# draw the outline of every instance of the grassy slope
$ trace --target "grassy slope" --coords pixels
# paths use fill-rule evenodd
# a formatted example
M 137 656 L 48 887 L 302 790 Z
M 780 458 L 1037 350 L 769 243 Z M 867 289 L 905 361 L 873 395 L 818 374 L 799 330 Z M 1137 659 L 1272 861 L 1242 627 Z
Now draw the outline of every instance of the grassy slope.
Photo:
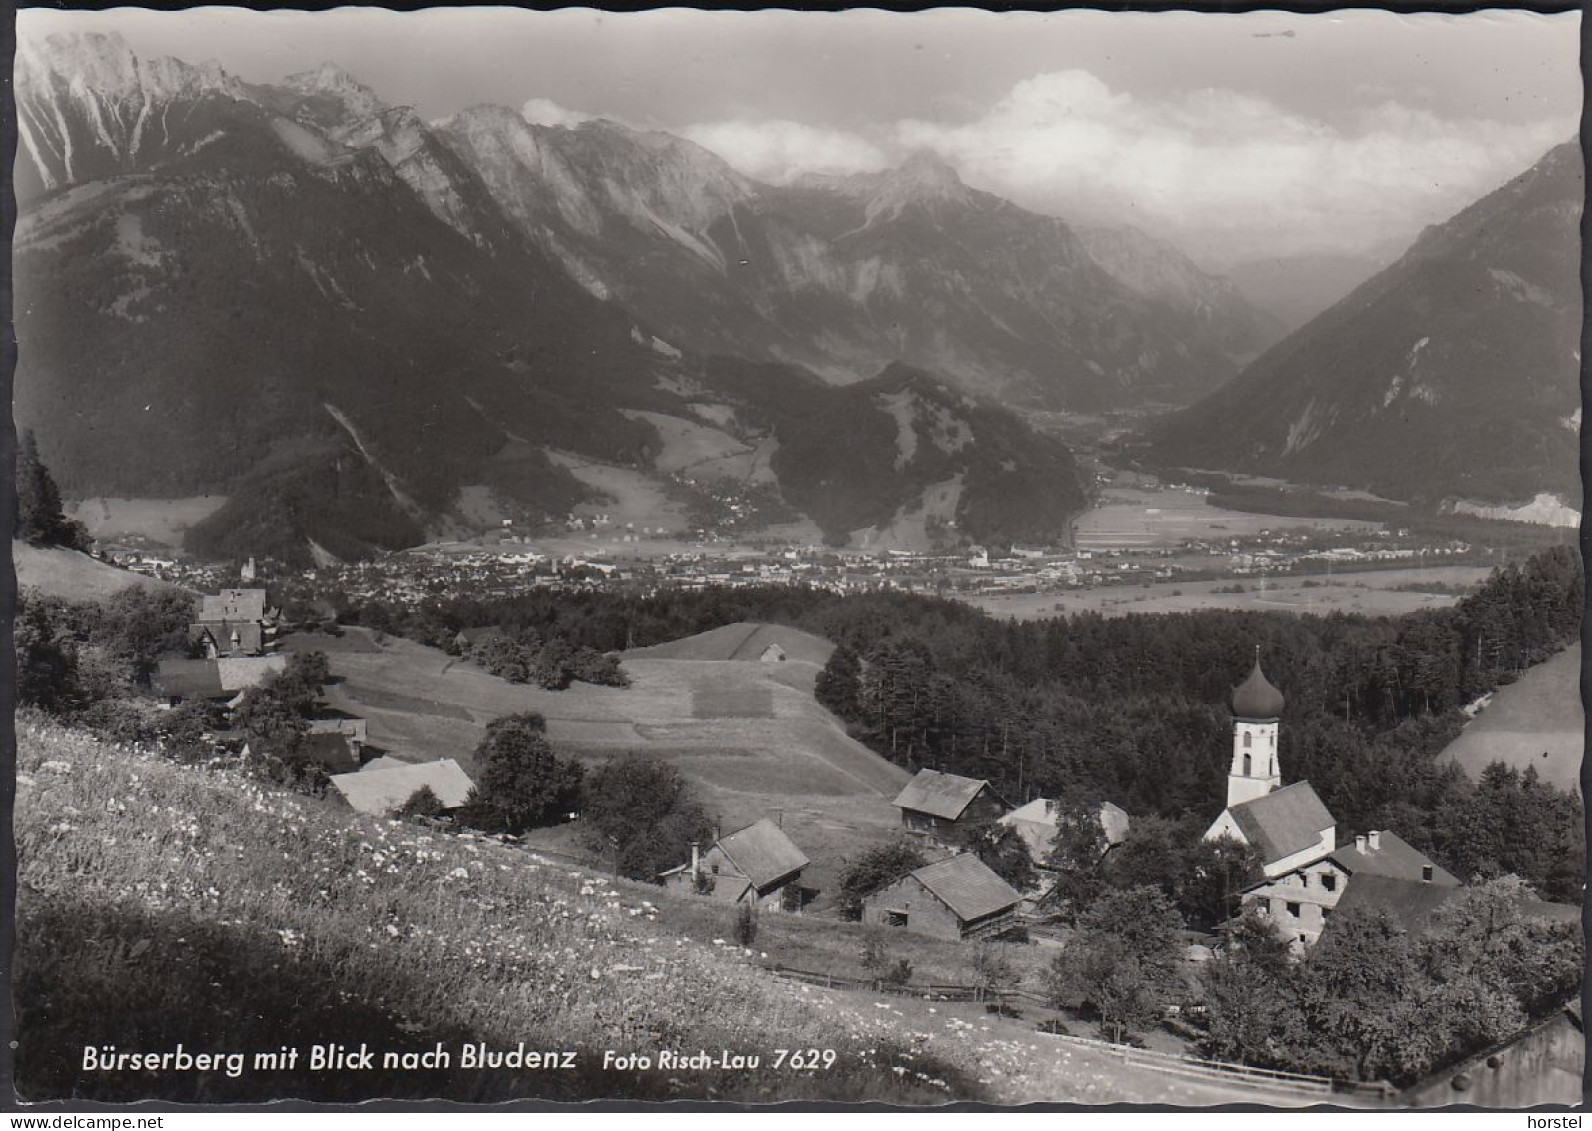
M 1535 766 L 1544 781 L 1564 790 L 1578 789 L 1585 737 L 1583 712 L 1580 699 L 1581 648 L 1577 643 L 1547 662 L 1531 668 L 1515 683 L 1500 689 L 1489 704 L 1439 756 L 1443 761 L 1455 761 L 1474 779 L 1493 761 L 1501 760 L 1523 771 L 1528 765 Z
M 820 665 L 796 659 L 766 665 L 755 660 L 707 663 L 686 659 L 628 659 L 623 663 L 633 685 L 623 689 L 578 684 L 556 693 L 498 679 L 471 663 L 403 639 L 387 638 L 378 645 L 362 630 L 350 629 L 344 637 L 302 636 L 288 641 L 288 648 L 325 648 L 341 681 L 328 689 L 331 705 L 368 718 L 371 742 L 413 761 L 456 757 L 468 772 L 486 724 L 502 714 L 541 711 L 555 749 L 592 764 L 631 753 L 669 760 L 699 784 L 708 807 L 727 831 L 782 810 L 785 829 L 815 863 L 810 878 L 819 888 L 832 888 L 843 858 L 893 834 L 900 819 L 891 802 L 910 775 L 849 738 L 837 721 L 814 701 L 810 691 Z M 785 643 L 792 655 L 798 655 L 795 633 Z
M 18 1088 L 24 1098 L 227 1100 L 297 1096 L 334 1100 L 435 1095 L 479 1102 L 525 1096 L 710 1097 L 744 1101 L 829 1098 L 913 1102 L 948 1100 L 1211 1103 L 1224 1097 L 1205 1087 L 1168 1082 L 1007 1022 L 958 1019 L 915 1003 L 887 1003 L 779 983 L 753 967 L 754 955 L 697 935 L 700 901 L 546 862 L 524 849 L 358 816 L 324 802 L 263 788 L 229 772 L 179 767 L 145 753 L 112 748 L 30 716 L 18 726 L 16 833 L 18 853 L 17 965 Z M 330 1042 L 417 1051 L 481 1040 L 494 1048 L 580 1049 L 577 1071 L 449 1071 L 394 1073 L 82 1073 L 82 1047 L 112 1043 L 122 1051 L 164 1051 L 181 1042 L 189 1052 L 257 1051 Z M 838 1050 L 837 1067 L 826 1072 L 604 1074 L 599 1050 L 713 1049 L 759 1052 L 800 1045 Z
M 49 595 L 76 600 L 102 600 L 133 586 L 163 589 L 179 588 L 170 583 L 104 564 L 84 554 L 64 549 L 38 547 L 12 540 L 13 560 L 19 589 L 33 588 Z

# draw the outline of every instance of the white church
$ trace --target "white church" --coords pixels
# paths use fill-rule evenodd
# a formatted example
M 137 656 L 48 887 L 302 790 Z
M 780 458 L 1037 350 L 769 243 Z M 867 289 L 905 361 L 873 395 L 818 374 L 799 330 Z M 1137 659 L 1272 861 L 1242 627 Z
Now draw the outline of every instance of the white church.
M 1259 849 L 1264 879 L 1242 892 L 1243 905 L 1259 904 L 1285 936 L 1299 949 L 1316 942 L 1354 875 L 1376 876 L 1376 883 L 1458 886 L 1459 881 L 1390 831 L 1371 832 L 1355 838 L 1354 847 L 1336 847 L 1336 821 L 1307 780 L 1282 786 L 1278 741 L 1284 698 L 1261 670 L 1258 648 L 1254 668 L 1232 696 L 1233 744 L 1226 808 L 1205 833 L 1207 841 L 1227 836 Z

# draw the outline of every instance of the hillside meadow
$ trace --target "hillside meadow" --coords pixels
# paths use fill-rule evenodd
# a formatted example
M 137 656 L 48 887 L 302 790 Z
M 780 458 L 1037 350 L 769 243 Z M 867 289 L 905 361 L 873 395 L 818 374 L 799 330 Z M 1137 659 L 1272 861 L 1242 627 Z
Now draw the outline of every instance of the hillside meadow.
M 330 1101 L 434 1096 L 481 1103 L 518 1098 L 709 1098 L 743 1102 L 832 1099 L 921 1104 L 955 1100 L 1208 1103 L 1222 1098 L 1207 1085 L 1169 1081 L 1013 1024 L 786 984 L 757 969 L 758 958 L 676 914 L 683 897 L 548 861 L 521 847 L 401 822 L 364 818 L 326 802 L 266 787 L 226 769 L 176 766 L 150 750 L 116 748 L 27 713 L 17 720 L 17 1087 L 22 1099 L 224 1102 L 294 1097 Z M 385 1052 L 457 1051 L 477 1041 L 491 1048 L 576 1052 L 568 1071 L 449 1068 L 377 1071 L 311 1071 L 305 1066 L 310 1045 L 333 1043 Z M 626 1072 L 602 1068 L 603 1051 L 712 1050 L 758 1053 L 797 1046 L 836 1050 L 829 1070 Z M 84 1046 L 143 1053 L 172 1051 L 180 1042 L 188 1053 L 246 1053 L 241 1071 L 84 1071 Z M 254 1069 L 253 1053 L 306 1050 L 295 1069 Z
M 766 631 L 783 639 L 793 658 L 783 663 L 695 658 L 721 654 L 722 649 L 693 649 L 691 640 L 627 656 L 622 665 L 632 684 L 624 689 L 577 683 L 559 692 L 494 677 L 474 663 L 402 638 L 349 627 L 340 638 L 306 634 L 288 638 L 286 648 L 327 651 L 336 680 L 326 691 L 329 704 L 368 719 L 370 742 L 412 762 L 452 757 L 474 775 L 474 751 L 492 718 L 530 710 L 544 715 L 554 750 L 592 765 L 630 755 L 666 760 L 692 778 L 712 816 L 728 831 L 773 816 L 815 863 L 811 880 L 822 889 L 834 886 L 843 859 L 895 834 L 900 816 L 890 803 L 911 775 L 856 741 L 811 695 L 819 664 L 797 657 L 817 639 L 787 629 Z M 531 834 L 550 848 L 568 847 L 561 829 Z

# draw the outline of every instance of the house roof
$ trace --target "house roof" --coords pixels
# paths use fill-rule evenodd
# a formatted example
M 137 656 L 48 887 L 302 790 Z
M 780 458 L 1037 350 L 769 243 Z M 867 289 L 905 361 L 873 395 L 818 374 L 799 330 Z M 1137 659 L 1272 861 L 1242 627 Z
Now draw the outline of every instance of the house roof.
M 962 922 L 970 922 L 1015 906 L 1021 899 L 1021 895 L 971 852 L 965 852 L 915 870 L 911 875 L 955 913 Z
M 1423 882 L 1423 869 L 1429 866 L 1433 868 L 1432 882 L 1447 887 L 1458 887 L 1461 881 L 1394 833 L 1384 830 L 1377 833 L 1378 847 L 1372 850 L 1368 844 L 1363 852 L 1357 844 L 1340 848 L 1329 857 L 1354 877 L 1373 875 Z
M 214 661 L 183 659 L 161 660 L 152 678 L 152 682 L 157 692 L 164 696 L 188 698 L 219 698 L 229 693 L 223 687 L 218 667 Z
M 222 657 L 212 662 L 217 668 L 222 686 L 228 692 L 240 691 L 260 685 L 268 675 L 285 671 L 287 656 L 280 654 L 263 656 Z
M 902 790 L 893 802 L 895 806 L 950 820 L 956 820 L 983 789 L 989 788 L 988 781 L 972 779 L 923 768 Z
M 1422 931 L 1433 913 L 1450 899 L 1460 893 L 1460 888 L 1370 873 L 1352 876 L 1337 902 L 1334 917 L 1355 908 L 1384 911 L 1408 932 L 1415 933 Z M 1330 932 L 1333 920 L 1329 921 L 1322 934 Z
M 266 591 L 262 589 L 222 589 L 215 595 L 203 595 L 200 614 L 197 619 L 204 622 L 219 621 L 259 621 L 266 618 Z
M 334 732 L 318 732 L 312 731 L 304 736 L 304 748 L 308 755 L 329 769 L 359 769 L 359 759 L 350 742 L 350 735 Z
M 1335 827 L 1335 820 L 1308 782 L 1297 782 L 1251 800 L 1232 806 L 1228 810 L 1246 840 L 1260 850 L 1265 863 L 1270 864 L 1317 844 L 1323 831 Z
M 474 784 L 453 759 L 435 761 L 372 771 L 368 770 L 332 775 L 330 782 L 353 808 L 367 814 L 385 816 L 401 806 L 422 786 L 428 786 L 445 808 L 456 808 L 464 803 Z
M 1056 802 L 1050 799 L 1038 798 L 1000 817 L 1000 823 L 1012 827 L 1037 862 L 1048 858 L 1057 827 Z M 1096 809 L 1109 848 L 1128 840 L 1131 821 L 1127 812 L 1111 802 L 1101 802 Z
M 224 620 L 195 622 L 189 626 L 189 641 L 198 640 L 207 634 L 214 640 L 218 649 L 227 650 L 232 647 L 231 639 L 234 634 L 238 637 L 238 648 L 258 652 L 263 646 L 265 637 L 264 626 L 259 621 Z
M 760 889 L 807 866 L 810 861 L 776 824 L 766 817 L 749 826 L 719 839 L 717 845 L 741 873 L 746 876 Z

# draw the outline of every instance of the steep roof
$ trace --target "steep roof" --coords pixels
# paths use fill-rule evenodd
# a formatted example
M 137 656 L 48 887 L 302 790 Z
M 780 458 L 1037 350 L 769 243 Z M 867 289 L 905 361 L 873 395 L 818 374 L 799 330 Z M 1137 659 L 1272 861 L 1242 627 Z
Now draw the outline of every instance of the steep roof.
M 1037 863 L 1048 857 L 1057 826 L 1056 803 L 1052 799 L 1038 798 L 1000 817 L 999 823 L 1012 827 Z M 1131 821 L 1129 815 L 1117 805 L 1109 802 L 1101 802 L 1096 810 L 1108 847 L 1120 844 L 1128 839 Z
M 266 591 L 262 589 L 221 589 L 217 595 L 203 595 L 201 611 L 197 619 L 204 622 L 217 621 L 262 621 L 266 614 Z
M 163 696 L 187 698 L 191 697 L 214 698 L 228 694 L 223 687 L 218 667 L 213 661 L 184 659 L 161 660 L 152 678 L 154 689 Z
M 897 807 L 925 813 L 948 820 L 955 820 L 988 784 L 985 780 L 972 779 L 923 768 L 902 790 L 893 803 Z
M 966 852 L 918 869 L 910 874 L 948 907 L 965 923 L 1014 907 L 1021 899 L 1021 895 L 972 853 Z
M 378 770 L 365 770 L 331 776 L 330 782 L 353 808 L 367 814 L 385 816 L 401 806 L 422 786 L 428 786 L 445 808 L 454 808 L 464 804 L 474 784 L 453 759 L 436 761 Z
M 811 862 L 776 824 L 766 817 L 749 826 L 719 839 L 717 845 L 741 873 L 748 877 L 759 889 L 807 866 Z
M 1334 916 L 1323 929 L 1323 934 L 1329 934 L 1338 915 L 1355 908 L 1371 911 L 1383 910 L 1406 931 L 1417 934 L 1423 931 L 1433 913 L 1460 892 L 1461 888 L 1374 874 L 1353 875 L 1336 904 Z
M 1232 806 L 1228 810 L 1248 842 L 1261 851 L 1265 863 L 1272 863 L 1317 844 L 1322 831 L 1336 826 L 1335 820 L 1308 782 L 1297 782 L 1251 800 Z
M 1378 848 L 1361 850 L 1357 844 L 1337 849 L 1330 858 L 1355 877 L 1373 875 L 1423 882 L 1423 868 L 1430 866 L 1434 871 L 1430 882 L 1449 887 L 1461 886 L 1458 879 L 1392 832 L 1383 830 L 1377 834 Z

